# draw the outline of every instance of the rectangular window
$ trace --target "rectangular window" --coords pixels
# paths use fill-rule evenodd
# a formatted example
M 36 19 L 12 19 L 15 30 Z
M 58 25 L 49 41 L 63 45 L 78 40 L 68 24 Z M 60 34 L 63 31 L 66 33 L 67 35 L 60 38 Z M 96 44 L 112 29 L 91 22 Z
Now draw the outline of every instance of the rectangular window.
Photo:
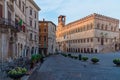
M 36 20 L 34 26 L 35 28 L 36 30 Z
M 98 38 L 98 42 L 100 42 L 100 38 Z
M 46 36 L 44 36 L 44 41 L 46 41 Z
M 37 41 L 36 36 L 35 34 L 34 39 L 35 37 L 35 41 Z
M 108 42 L 108 39 L 106 39 L 106 42 Z
M 93 42 L 93 38 L 91 38 L 91 42 Z
M 35 10 L 35 18 L 37 18 L 37 12 Z
M 30 15 L 32 15 L 32 8 L 30 6 Z
M 32 26 L 32 19 L 30 17 L 30 26 Z
M 41 41 L 41 36 L 39 36 L 39 41 Z
M 89 38 L 88 37 L 87 42 L 89 42 Z

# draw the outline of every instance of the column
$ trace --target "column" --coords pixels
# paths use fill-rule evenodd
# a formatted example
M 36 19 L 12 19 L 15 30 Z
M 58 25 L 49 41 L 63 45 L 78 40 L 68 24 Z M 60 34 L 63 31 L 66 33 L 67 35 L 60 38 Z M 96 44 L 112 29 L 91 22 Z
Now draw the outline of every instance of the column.
M 2 60 L 3 60 L 8 57 L 7 54 L 8 56 L 8 51 L 7 46 L 8 48 L 7 43 L 7 35 L 4 33 L 1 34 L 1 38 L 2 44 L 1 43 L 2 47 L 1 45 L 2 50 L 1 48 L 2 52 Z
M 4 0 L 4 8 L 5 8 L 4 12 L 4 16 L 7 20 L 8 16 L 8 12 L 7 5 L 7 0 Z

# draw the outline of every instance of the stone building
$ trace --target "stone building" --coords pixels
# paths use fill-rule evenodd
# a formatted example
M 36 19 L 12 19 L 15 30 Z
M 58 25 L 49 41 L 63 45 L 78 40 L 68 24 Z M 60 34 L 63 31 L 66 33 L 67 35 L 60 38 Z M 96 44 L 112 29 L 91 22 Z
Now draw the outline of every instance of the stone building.
M 20 32 L 19 25 L 16 25 L 15 20 L 15 11 L 14 6 L 15 8 L 15 2 L 12 0 L 0 0 L 0 59 L 4 60 L 11 57 L 12 59 L 13 57 L 16 53 L 17 48 L 16 50 L 17 44 L 16 46 L 17 38 L 17 33 Z
M 64 52 L 68 52 L 89 53 L 103 53 L 115 51 L 120 50 L 119 41 L 119 20 L 114 18 L 109 17 L 102 15 L 94 13 L 81 19 L 70 23 L 66 25 L 65 26 L 66 17 L 62 15 L 58 17 L 58 24 L 56 34 L 57 49 Z
M 30 56 L 35 53 L 35 54 L 38 53 L 38 43 L 39 39 L 38 32 L 39 28 L 38 30 L 38 13 L 40 9 L 33 0 L 16 0 L 15 3 L 15 20 L 18 24 L 21 20 L 21 29 L 20 27 L 21 31 L 18 33 L 17 34 L 17 52 L 16 57 L 20 57 L 21 56 L 23 57 Z
M 38 25 L 39 22 L 38 17 L 39 19 L 39 14 L 37 13 L 41 10 L 40 9 L 36 3 L 32 0 L 26 0 L 26 17 L 27 31 L 27 44 L 26 42 L 27 46 L 26 44 L 28 50 L 27 53 L 27 54 L 30 53 L 30 55 L 35 54 L 37 54 L 39 49 L 39 23 Z
M 49 21 L 42 20 L 44 21 L 39 21 L 39 46 L 40 48 L 39 49 L 40 53 L 44 54 L 45 56 L 49 54 L 54 54 L 55 53 L 56 45 L 56 33 L 55 35 L 56 30 L 56 26 L 53 22 Z
M 38 31 L 39 33 L 38 24 L 38 13 L 40 9 L 33 0 L 1 0 L 0 3 L 0 50 L 0 59 L 1 57 L 5 59 L 10 58 L 17 58 L 21 56 L 24 57 L 29 56 L 30 58 L 31 54 L 35 54 L 38 53 L 38 48 L 39 36 Z

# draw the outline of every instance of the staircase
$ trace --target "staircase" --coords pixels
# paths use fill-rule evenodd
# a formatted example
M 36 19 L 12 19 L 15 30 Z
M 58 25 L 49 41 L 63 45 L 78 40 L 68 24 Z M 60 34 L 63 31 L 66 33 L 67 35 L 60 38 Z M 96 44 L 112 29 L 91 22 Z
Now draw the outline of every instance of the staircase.
M 115 51 L 113 47 L 111 47 L 115 44 L 113 42 L 112 44 L 102 45 L 99 46 L 100 51 L 98 52 L 103 53 L 114 52 Z

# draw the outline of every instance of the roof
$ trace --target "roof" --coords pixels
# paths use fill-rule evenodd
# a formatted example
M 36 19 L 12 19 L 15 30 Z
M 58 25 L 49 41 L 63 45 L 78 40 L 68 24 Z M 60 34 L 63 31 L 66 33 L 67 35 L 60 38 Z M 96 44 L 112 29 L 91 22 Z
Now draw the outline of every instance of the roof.
M 56 25 L 51 21 L 39 21 L 39 23 L 45 23 L 43 22 L 48 23 L 50 23 L 54 25 L 56 28 Z
M 40 11 L 41 10 L 39 6 L 36 4 L 34 0 L 29 0 L 34 6 L 35 7 Z
M 119 19 L 117 19 L 110 17 L 99 14 L 95 13 L 91 14 L 85 17 L 75 21 L 68 23 L 66 26 L 76 23 L 80 21 L 82 21 L 88 18 L 93 17 L 102 17 L 114 20 L 118 22 L 119 22 Z

